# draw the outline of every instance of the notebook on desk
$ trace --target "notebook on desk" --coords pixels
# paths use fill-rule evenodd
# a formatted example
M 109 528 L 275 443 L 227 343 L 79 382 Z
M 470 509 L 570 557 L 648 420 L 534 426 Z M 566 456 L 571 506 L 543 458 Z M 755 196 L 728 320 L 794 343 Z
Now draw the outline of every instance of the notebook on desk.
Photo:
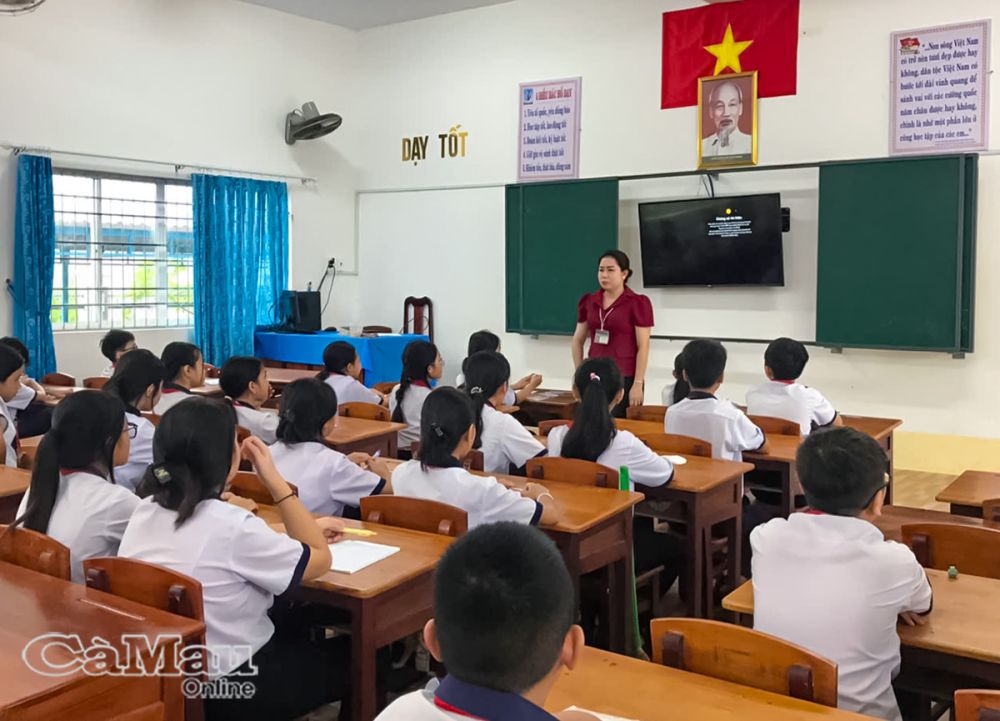
M 332 558 L 331 570 L 351 574 L 355 573 L 399 552 L 401 548 L 364 541 L 347 540 L 329 545 Z

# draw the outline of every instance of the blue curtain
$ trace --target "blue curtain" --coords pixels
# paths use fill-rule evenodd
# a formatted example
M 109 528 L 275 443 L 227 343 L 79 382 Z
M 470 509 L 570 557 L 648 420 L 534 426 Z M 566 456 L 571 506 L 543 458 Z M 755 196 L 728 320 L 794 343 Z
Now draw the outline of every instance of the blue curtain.
M 51 318 L 55 253 L 55 227 L 52 170 L 51 158 L 23 154 L 18 156 L 15 220 L 14 315 L 14 334 L 27 345 L 30 356 L 29 373 L 36 378 L 57 370 Z
M 220 365 L 233 355 L 253 355 L 253 335 L 257 325 L 272 325 L 278 322 L 280 292 L 287 287 L 289 239 L 287 186 L 282 183 L 221 176 L 194 174 L 192 178 L 194 227 L 194 296 L 195 340 L 209 363 Z

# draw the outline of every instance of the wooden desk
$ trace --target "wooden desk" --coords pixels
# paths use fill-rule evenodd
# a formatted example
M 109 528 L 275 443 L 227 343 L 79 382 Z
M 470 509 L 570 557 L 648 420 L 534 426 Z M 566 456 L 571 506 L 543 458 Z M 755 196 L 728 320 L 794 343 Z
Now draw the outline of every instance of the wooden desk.
M 29 471 L 3 466 L 0 470 L 0 523 L 5 524 L 11 523 L 15 519 L 17 510 L 24 495 L 30 483 L 31 475 Z
M 367 540 L 375 543 L 396 546 L 401 549 L 398 553 L 354 574 L 330 572 L 315 580 L 306 582 L 295 592 L 297 597 L 349 611 L 351 619 L 352 669 L 352 716 L 355 721 L 371 721 L 377 713 L 376 672 L 376 653 L 379 648 L 419 631 L 432 616 L 433 586 L 433 572 L 441 556 L 454 539 L 445 536 L 350 520 L 345 520 L 346 526 L 374 530 L 378 535 Z M 259 515 L 279 531 L 284 531 L 278 511 L 273 506 L 260 506 Z
M 832 721 L 872 721 L 869 717 L 796 699 L 587 647 L 575 670 L 562 672 L 549 695 L 544 708 L 554 713 L 575 705 L 590 711 L 645 721 L 734 721 L 801 721 L 811 719 L 828 719 Z
M 958 515 L 982 518 L 983 512 L 982 504 L 986 500 L 1000 498 L 1000 474 L 982 471 L 967 470 L 963 473 L 936 496 L 936 501 L 949 503 L 951 513 Z
M 110 595 L 9 564 L 0 562 L 0 636 L 0 718 L 12 721 L 16 719 L 73 719 L 77 721 L 105 721 L 109 719 L 136 719 L 159 718 L 181 720 L 185 716 L 179 678 L 99 676 L 76 671 L 66 676 L 53 677 L 35 673 L 23 660 L 22 653 L 32 640 L 45 634 L 77 634 L 85 646 L 99 636 L 123 653 L 126 647 L 121 640 L 125 634 L 145 637 L 150 646 L 166 635 L 179 636 L 186 642 L 192 642 L 204 632 L 204 625 L 200 622 L 177 616 Z M 66 648 L 48 651 L 46 657 L 55 662 L 70 662 L 79 657 Z
M 358 451 L 373 454 L 379 452 L 383 457 L 394 458 L 397 454 L 397 433 L 406 428 L 406 424 L 372 420 L 350 417 L 336 416 L 334 429 L 324 439 L 335 449 L 345 454 Z
M 880 529 L 887 540 L 902 542 L 901 527 L 906 524 L 919 523 L 947 523 L 961 525 L 981 526 L 986 525 L 992 526 L 994 524 L 985 524 L 981 518 L 974 518 L 957 515 L 942 511 L 895 506 L 885 506 L 881 516 L 874 521 L 875 525 Z
M 86 390 L 82 386 L 78 387 L 74 386 L 59 386 L 45 384 L 41 385 L 48 395 L 54 398 L 51 400 L 46 400 L 45 405 L 54 406 L 60 401 L 69 395 L 77 391 Z
M 578 400 L 573 396 L 572 391 L 544 389 L 537 389 L 533 394 L 518 404 L 522 422 L 528 425 L 537 425 L 540 420 L 565 419 L 572 419 Z
M 279 394 L 284 387 L 293 382 L 305 378 L 316 378 L 320 371 L 307 369 L 279 368 L 267 367 L 267 374 L 269 382 Z

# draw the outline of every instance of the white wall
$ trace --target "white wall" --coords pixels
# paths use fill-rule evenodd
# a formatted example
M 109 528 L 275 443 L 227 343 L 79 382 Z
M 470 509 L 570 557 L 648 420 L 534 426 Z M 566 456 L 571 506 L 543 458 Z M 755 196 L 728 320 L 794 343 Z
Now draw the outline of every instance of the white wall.
M 328 257 L 343 259 L 345 268 L 353 267 L 354 199 L 361 128 L 356 33 L 232 0 L 59 0 L 26 15 L 0 20 L 0 141 L 67 150 L 317 177 L 315 186 L 289 185 L 292 213 L 292 287 L 318 281 Z M 315 100 L 321 111 L 338 112 L 345 118 L 342 128 L 328 138 L 287 146 L 283 139 L 284 114 L 307 100 Z M 103 362 L 97 351 L 98 332 L 56 334 L 59 368 L 81 377 L 99 372 Z M 13 160 L 0 159 L 0 215 L 9 219 L 0 225 L 0 278 L 11 276 L 13 253 Z M 356 279 L 340 277 L 324 322 L 347 322 L 347 309 L 356 306 Z M 167 341 L 187 337 L 188 330 L 138 332 L 139 343 L 158 351 Z M 163 174 L 171 169 L 127 163 L 105 163 L 100 166 L 121 172 Z M 7 295 L 0 302 L 0 332 L 9 332 L 11 312 Z M 89 161 L 71 163 L 57 156 L 56 164 L 96 167 Z
M 361 188 L 399 188 L 514 182 L 518 82 L 583 75 L 581 175 L 591 177 L 686 170 L 695 168 L 695 110 L 659 110 L 661 12 L 698 4 L 691 0 L 631 0 L 625 4 L 596 0 L 525 0 L 368 31 L 360 34 L 366 91 Z M 889 32 L 929 25 L 999 17 L 995 0 L 943 3 L 938 0 L 801 0 L 798 96 L 763 99 L 760 110 L 761 164 L 882 156 L 887 153 Z M 396 306 L 407 293 L 428 294 L 437 301 L 437 336 L 453 371 L 460 359 L 467 334 L 481 326 L 503 329 L 503 229 L 495 211 L 501 190 L 401 196 L 361 196 L 360 313 Z M 904 417 L 908 430 L 987 436 L 1000 435 L 1000 416 L 993 409 L 1000 392 L 1000 336 L 995 308 L 1000 304 L 1000 289 L 989 277 L 1000 261 L 1000 217 L 992 200 L 1000 190 L 1000 158 L 984 157 L 981 163 L 976 353 L 961 361 L 937 354 L 847 350 L 841 357 L 816 349 L 805 381 L 822 388 L 839 407 L 849 412 Z M 763 290 L 748 300 L 747 292 L 653 291 L 658 334 L 722 333 L 738 325 L 742 337 L 792 332 L 809 337 L 813 300 L 808 269 L 815 261 L 814 177 L 782 178 L 788 197 L 798 205 L 786 255 L 790 286 L 782 292 Z M 516 371 L 541 370 L 551 385 L 566 386 L 571 372 L 568 339 L 508 336 L 503 346 Z M 401 137 L 445 132 L 457 122 L 470 132 L 467 159 L 445 160 L 433 157 L 416 165 L 400 162 Z M 761 378 L 762 346 L 732 346 L 725 394 L 736 399 Z M 680 344 L 656 341 L 653 348 L 648 401 L 667 378 Z M 633 211 L 636 193 L 657 195 L 657 188 L 623 186 L 622 244 L 637 259 Z M 773 183 L 742 177 L 725 181 L 719 192 L 751 190 L 750 183 Z M 1000 139 L 1000 113 L 993 113 L 992 136 Z M 663 186 L 663 198 L 677 190 Z

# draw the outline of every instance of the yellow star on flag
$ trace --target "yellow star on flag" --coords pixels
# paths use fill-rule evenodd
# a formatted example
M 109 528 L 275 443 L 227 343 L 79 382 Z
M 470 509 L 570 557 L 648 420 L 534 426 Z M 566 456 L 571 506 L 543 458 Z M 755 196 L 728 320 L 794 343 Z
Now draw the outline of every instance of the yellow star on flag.
M 739 57 L 754 41 L 735 41 L 731 24 L 727 24 L 727 28 L 721 43 L 704 47 L 705 50 L 716 57 L 716 61 L 713 76 L 717 76 L 724 70 L 728 68 L 737 73 L 743 72 Z

